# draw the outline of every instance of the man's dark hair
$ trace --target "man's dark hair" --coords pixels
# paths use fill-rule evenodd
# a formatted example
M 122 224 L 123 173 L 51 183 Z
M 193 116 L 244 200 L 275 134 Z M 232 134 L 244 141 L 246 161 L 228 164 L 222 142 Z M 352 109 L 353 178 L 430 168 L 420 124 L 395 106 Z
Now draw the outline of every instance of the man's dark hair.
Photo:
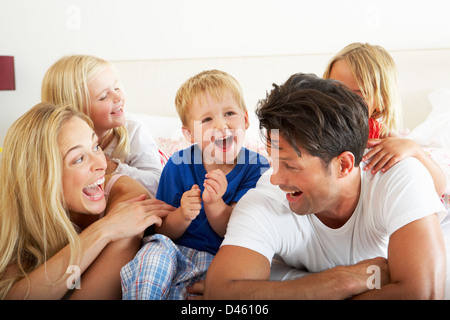
M 260 101 L 256 113 L 260 122 L 260 129 L 266 129 L 268 142 L 270 144 L 270 131 L 277 128 L 280 134 L 294 149 L 301 156 L 298 145 L 303 148 L 313 156 L 320 157 L 325 163 L 326 168 L 332 159 L 345 151 L 352 152 L 355 157 L 355 166 L 359 166 L 367 143 L 369 131 L 368 124 L 368 109 L 364 100 L 359 96 L 348 89 L 337 81 L 321 79 L 313 74 L 305 74 L 299 73 L 293 75 L 282 85 L 273 84 L 273 89 L 264 100 Z

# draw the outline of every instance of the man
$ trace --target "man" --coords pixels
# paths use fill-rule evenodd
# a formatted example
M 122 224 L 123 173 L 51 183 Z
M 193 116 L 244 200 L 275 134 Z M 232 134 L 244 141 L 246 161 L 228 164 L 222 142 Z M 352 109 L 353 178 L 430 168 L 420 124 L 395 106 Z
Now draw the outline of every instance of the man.
M 367 107 L 362 99 L 335 81 L 320 79 L 313 75 L 295 74 L 282 86 L 276 85 L 266 100 L 262 102 L 257 111 L 261 127 L 266 129 L 267 147 L 274 164 L 271 176 L 263 175 L 255 189 L 251 190 L 239 201 L 232 214 L 223 244 L 209 268 L 205 284 L 205 298 L 248 299 L 342 299 L 348 298 L 415 299 L 443 298 L 445 279 L 445 252 L 443 238 L 439 223 L 445 217 L 446 211 L 434 190 L 433 182 L 427 170 L 415 159 L 409 158 L 397 164 L 387 172 L 374 175 L 363 170 L 360 164 L 368 138 Z M 294 280 L 270 281 L 270 269 L 274 254 L 279 256 L 288 265 L 298 269 L 305 269 L 312 274 Z M 371 278 L 381 285 L 380 289 L 369 290 L 372 286 Z

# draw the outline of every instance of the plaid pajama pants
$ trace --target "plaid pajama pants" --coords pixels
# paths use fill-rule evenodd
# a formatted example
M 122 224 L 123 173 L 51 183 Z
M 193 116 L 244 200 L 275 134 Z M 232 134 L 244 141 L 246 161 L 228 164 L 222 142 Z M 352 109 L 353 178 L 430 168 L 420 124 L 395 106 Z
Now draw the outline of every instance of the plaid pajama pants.
M 172 240 L 160 234 L 155 234 L 144 239 L 144 244 L 133 260 L 131 261 L 121 269 L 122 298 L 125 300 L 182 300 L 187 298 L 187 288 L 194 283 L 205 278 L 207 270 L 214 256 L 210 253 L 197 250 L 174 244 Z

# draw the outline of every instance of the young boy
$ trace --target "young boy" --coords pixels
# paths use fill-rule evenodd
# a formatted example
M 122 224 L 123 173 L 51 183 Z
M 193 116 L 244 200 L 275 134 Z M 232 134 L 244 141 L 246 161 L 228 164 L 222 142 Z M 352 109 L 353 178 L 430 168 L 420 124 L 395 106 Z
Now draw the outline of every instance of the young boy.
M 146 238 L 146 243 L 134 259 L 121 270 L 123 299 L 185 299 L 187 295 L 187 287 L 204 278 L 207 269 L 222 242 L 230 215 L 235 204 L 250 188 L 254 188 L 262 173 L 269 168 L 268 160 L 261 155 L 243 147 L 245 132 L 249 125 L 248 115 L 239 83 L 227 73 L 216 70 L 202 72 L 186 81 L 178 90 L 175 101 L 177 110 L 182 122 L 184 135 L 193 145 L 174 154 L 169 160 L 163 170 L 156 198 L 178 208 L 165 218 L 161 227 L 155 229 L 157 234 Z

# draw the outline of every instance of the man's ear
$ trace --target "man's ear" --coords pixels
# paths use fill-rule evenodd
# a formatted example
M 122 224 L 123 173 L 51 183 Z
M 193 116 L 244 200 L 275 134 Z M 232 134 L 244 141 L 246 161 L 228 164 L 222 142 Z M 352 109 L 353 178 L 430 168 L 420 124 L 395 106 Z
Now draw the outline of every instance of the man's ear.
M 343 151 L 338 157 L 337 155 L 338 173 L 338 177 L 345 177 L 353 171 L 355 158 L 352 152 L 347 151 Z
M 188 142 L 193 143 L 195 142 L 193 135 L 192 135 L 190 130 L 186 126 L 182 126 L 182 132 L 185 138 Z

